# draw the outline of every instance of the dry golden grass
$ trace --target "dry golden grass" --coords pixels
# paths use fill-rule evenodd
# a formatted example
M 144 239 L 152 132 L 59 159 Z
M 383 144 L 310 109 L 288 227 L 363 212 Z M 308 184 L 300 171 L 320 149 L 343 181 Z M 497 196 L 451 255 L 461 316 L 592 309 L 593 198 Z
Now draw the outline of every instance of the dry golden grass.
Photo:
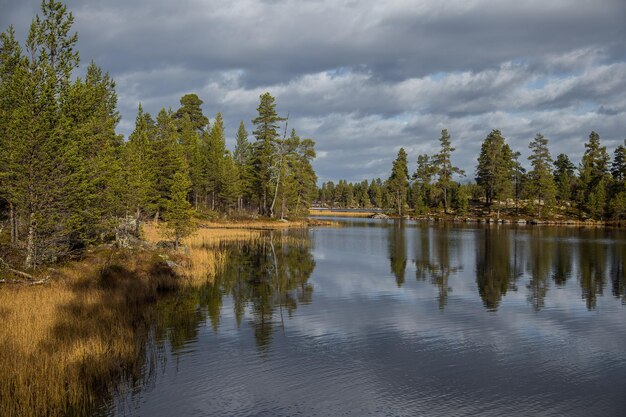
M 55 416 L 88 414 L 93 409 L 101 395 L 110 387 L 110 382 L 125 375 L 140 356 L 143 344 L 141 323 L 147 323 L 150 309 L 146 307 L 161 292 L 175 289 L 178 285 L 178 278 L 165 268 L 159 267 L 159 261 L 146 252 L 131 256 L 109 253 L 98 253 L 56 271 L 50 283 L 44 286 L 3 286 L 0 291 L 0 416 Z
M 89 415 L 119 378 L 140 377 L 141 371 L 137 365 L 141 360 L 149 324 L 156 312 L 151 306 L 161 293 L 174 290 L 185 285 L 199 285 L 213 280 L 225 266 L 228 254 L 226 244 L 262 239 L 267 233 L 262 230 L 267 224 L 282 225 L 276 222 L 255 222 L 212 228 L 205 225 L 183 241 L 187 251 L 169 251 L 166 255 L 181 267 L 176 273 L 164 264 L 162 256 L 150 251 L 122 251 L 102 250 L 89 254 L 82 260 L 57 268 L 49 282 L 41 286 L 0 285 L 0 413 L 1 417 Z M 143 228 L 143 236 L 149 242 L 155 243 L 163 239 L 161 228 L 147 223 Z M 282 235 L 274 238 L 286 242 L 297 237 Z
M 369 217 L 376 213 L 376 212 L 364 210 L 362 211 L 353 211 L 347 212 L 343 211 L 323 210 L 309 210 L 309 214 L 313 216 L 351 217 L 358 217 L 360 218 Z
M 223 246 L 228 243 L 249 241 L 261 238 L 261 230 L 242 229 L 208 228 L 203 227 L 196 230 L 193 234 L 186 238 L 182 242 L 186 249 L 184 253 L 176 254 L 177 261 L 181 266 L 178 272 L 188 278 L 191 284 L 198 285 L 208 282 L 212 282 L 217 274 L 224 268 L 227 257 L 227 251 Z M 148 223 L 143 226 L 143 236 L 149 243 L 157 243 L 165 238 L 161 226 Z

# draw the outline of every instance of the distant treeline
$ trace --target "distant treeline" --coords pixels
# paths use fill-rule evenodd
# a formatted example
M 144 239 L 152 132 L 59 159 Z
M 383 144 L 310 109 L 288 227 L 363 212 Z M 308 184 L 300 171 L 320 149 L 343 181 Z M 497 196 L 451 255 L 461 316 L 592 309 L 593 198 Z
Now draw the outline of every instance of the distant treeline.
M 234 212 L 270 216 L 294 216 L 305 213 L 316 192 L 316 176 L 310 163 L 315 156 L 313 140 L 300 138 L 294 130 L 287 132 L 287 119 L 277 116 L 274 99 L 269 93 L 261 94 L 257 117 L 252 120 L 254 141 L 249 141 L 243 120 L 238 129 L 236 146 L 232 153 L 226 149 L 222 116 L 218 112 L 211 124 L 200 108 L 202 102 L 195 93 L 183 96 L 176 111 L 162 109 L 155 119 L 139 106 L 135 128 L 127 141 L 114 131 L 120 119 L 114 80 L 92 62 L 88 67 L 84 78 L 73 79 L 72 75 L 79 62 L 76 33 L 71 33 L 73 17 L 59 1 L 43 0 L 41 15 L 33 20 L 24 48 L 16 41 L 13 26 L 0 35 L 0 220 L 0 238 L 5 252 L 20 253 L 26 267 L 31 268 L 57 259 L 92 244 L 114 239 L 121 226 L 131 221 L 138 234 L 140 220 L 164 218 L 171 224 L 176 241 L 189 230 L 189 219 L 194 210 L 208 216 Z
M 471 200 L 482 203 L 488 211 L 514 207 L 516 213 L 544 217 L 549 217 L 557 214 L 604 220 L 620 220 L 626 216 L 626 142 L 615 149 L 612 161 L 605 147 L 601 146 L 599 135 L 591 131 L 581 163 L 576 167 L 565 154 L 559 154 L 554 161 L 550 155 L 547 138 L 539 134 L 529 143 L 531 170 L 527 172 L 519 162 L 520 153 L 512 150 L 499 130 L 493 130 L 483 141 L 475 172 L 475 182 L 461 182 L 460 178 L 465 176 L 464 172 L 452 164 L 451 157 L 453 150 L 448 132 L 445 128 L 441 133 L 439 152 L 432 155 L 424 154 L 417 156 L 417 170 L 409 176 L 407 153 L 401 148 L 392 166 L 390 177 L 384 181 L 378 178 L 369 182 L 351 183 L 341 180 L 336 184 L 331 181 L 323 183 L 319 189 L 317 201 L 324 206 L 367 208 L 373 207 L 391 209 L 402 215 L 409 209 L 418 214 L 423 214 L 436 210 L 462 215 L 468 214 Z

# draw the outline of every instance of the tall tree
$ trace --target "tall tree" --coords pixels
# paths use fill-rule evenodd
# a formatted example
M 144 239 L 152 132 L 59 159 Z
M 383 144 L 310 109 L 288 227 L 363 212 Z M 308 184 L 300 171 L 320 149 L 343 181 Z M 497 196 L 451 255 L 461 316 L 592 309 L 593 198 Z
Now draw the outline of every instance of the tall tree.
M 124 172 L 125 184 L 124 200 L 126 204 L 126 211 L 134 214 L 136 227 L 135 234 L 139 235 L 140 222 L 150 213 L 156 210 L 155 204 L 157 200 L 155 183 L 157 174 L 156 169 L 155 156 L 152 148 L 151 133 L 149 123 L 150 115 L 144 112 L 141 104 L 139 104 L 134 129 L 124 147 L 123 158 L 125 168 Z
M 529 173 L 529 194 L 533 202 L 537 200 L 538 215 L 541 216 L 542 210 L 542 206 L 549 210 L 554 206 L 557 190 L 551 168 L 553 160 L 550 155 L 548 147 L 548 139 L 538 133 L 528 146 L 531 150 L 531 154 L 528 158 L 532 165 L 532 169 Z
M 210 206 L 211 210 L 216 210 L 221 204 L 220 193 L 224 183 L 224 166 L 226 154 L 224 126 L 222 115 L 218 111 L 206 143 L 206 155 L 207 159 L 205 172 L 208 186 L 208 191 L 210 198 Z
M 387 186 L 391 195 L 393 196 L 394 206 L 400 216 L 402 216 L 404 207 L 406 203 L 406 200 L 409 183 L 408 166 L 407 155 L 405 149 L 400 147 L 396 160 L 393 162 L 392 167 L 391 175 L 387 182 Z
M 249 199 L 252 193 L 253 174 L 252 167 L 252 148 L 250 143 L 248 140 L 248 133 L 242 120 L 240 123 L 236 136 L 236 144 L 233 155 L 234 161 L 237 167 L 239 183 L 238 210 L 242 212 L 244 204 L 244 199 L 247 198 Z
M 600 136 L 593 130 L 589 136 L 589 140 L 585 145 L 586 150 L 583 156 L 579 170 L 579 177 L 577 193 L 577 199 L 580 209 L 587 212 L 592 218 L 599 218 L 604 215 L 606 207 L 606 188 L 608 180 L 608 165 L 610 159 L 605 147 L 600 145 Z
M 164 215 L 166 222 L 166 227 L 174 241 L 177 249 L 179 247 L 181 239 L 192 233 L 194 227 L 192 219 L 193 211 L 187 197 L 191 187 L 191 182 L 185 172 L 175 172 L 172 178 L 171 186 L 169 190 L 170 194 L 167 199 L 166 208 Z
M 275 99 L 267 92 L 260 96 L 260 103 L 257 109 L 258 116 L 252 120 L 254 127 L 253 133 L 256 138 L 253 148 L 254 186 L 257 191 L 257 199 L 261 214 L 266 215 L 270 215 L 270 203 L 273 189 L 272 182 L 272 177 L 276 168 L 276 161 L 277 147 L 280 137 L 278 130 L 280 122 L 287 120 L 277 115 L 276 108 Z
M 559 201 L 567 203 L 571 200 L 576 178 L 575 175 L 575 167 L 566 154 L 559 154 L 554 164 L 554 175 L 557 188 L 557 197 Z
M 487 205 L 491 208 L 494 202 L 508 198 L 512 190 L 512 183 L 513 153 L 499 130 L 494 129 L 485 139 L 482 144 L 476 171 L 476 181 L 484 190 Z
M 197 95 L 192 93 L 193 94 L 187 94 L 181 97 L 180 102 L 181 107 L 174 113 L 173 117 L 176 119 L 182 119 L 185 115 L 189 117 L 194 129 L 199 133 L 205 130 L 208 126 L 209 120 L 203 113 L 201 107 L 203 102 Z
M 413 193 L 414 207 L 416 211 L 422 213 L 432 204 L 433 190 L 433 178 L 436 172 L 436 168 L 432 162 L 430 156 L 426 154 L 418 155 L 417 162 L 417 168 L 412 177 L 414 181 Z
M 451 146 L 450 137 L 446 128 L 441 131 L 440 144 L 440 151 L 432 157 L 438 179 L 437 182 L 437 186 L 441 191 L 443 197 L 444 209 L 444 213 L 447 213 L 448 207 L 448 197 L 449 191 L 454 183 L 452 178 L 454 174 L 460 175 L 464 175 L 464 171 L 451 164 L 451 154 L 456 149 Z

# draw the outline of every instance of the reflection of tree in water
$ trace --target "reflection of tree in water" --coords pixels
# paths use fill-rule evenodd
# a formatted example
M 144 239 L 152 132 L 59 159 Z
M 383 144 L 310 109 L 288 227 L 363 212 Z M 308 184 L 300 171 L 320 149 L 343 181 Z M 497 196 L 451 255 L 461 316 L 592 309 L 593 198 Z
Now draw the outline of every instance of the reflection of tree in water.
M 417 281 L 424 280 L 430 276 L 431 283 L 438 287 L 438 305 L 440 309 L 444 309 L 449 294 L 452 290 L 448 283 L 449 276 L 462 270 L 462 265 L 452 265 L 453 258 L 460 258 L 459 254 L 461 248 L 459 244 L 460 241 L 454 238 L 448 225 L 444 225 L 437 229 L 431 228 L 419 229 L 416 239 L 416 256 L 415 260 Z
M 259 242 L 243 243 L 238 250 L 230 251 L 226 269 L 217 281 L 215 285 L 222 289 L 223 293 L 231 295 L 234 303 L 234 311 L 239 325 L 244 317 L 246 305 L 250 307 L 257 345 L 262 348 L 268 347 L 272 335 L 275 319 L 283 320 L 283 307 L 290 317 L 299 304 L 311 303 L 313 287 L 307 282 L 314 269 L 315 263 L 309 249 L 308 237 L 297 239 L 291 236 L 273 236 Z
M 556 235 L 559 237 L 556 240 L 554 251 L 555 251 L 552 278 L 556 286 L 563 287 L 572 274 L 572 267 L 573 263 L 572 256 L 572 244 L 567 240 L 568 234 L 572 229 L 557 229 Z
M 602 296 L 607 272 L 606 257 L 606 246 L 597 241 L 599 235 L 599 231 L 595 230 L 589 233 L 579 244 L 579 277 L 582 293 L 582 297 L 586 300 L 587 308 L 593 310 L 596 306 L 598 295 Z
M 405 234 L 404 223 L 400 220 L 395 220 L 393 226 L 393 227 L 388 228 L 389 234 L 388 238 L 389 248 L 389 255 L 391 270 L 392 274 L 395 276 L 398 287 L 401 287 L 405 281 L 405 273 L 407 261 Z
M 299 304 L 311 303 L 313 288 L 308 281 L 316 265 L 310 252 L 309 236 L 294 236 L 292 232 L 288 235 L 277 234 L 258 240 L 229 244 L 224 247 L 228 252 L 225 270 L 213 283 L 197 288 L 183 288 L 175 296 L 160 300 L 158 304 L 155 332 L 156 338 L 161 341 L 168 340 L 174 353 L 180 351 L 187 341 L 196 339 L 201 324 L 208 320 L 215 331 L 219 328 L 224 296 L 231 296 L 237 325 L 241 325 L 247 310 L 251 315 L 251 320 L 258 346 L 265 347 L 270 344 L 274 323 L 278 320 L 283 321 L 283 308 L 286 315 L 291 316 Z
M 479 293 L 486 308 L 490 310 L 497 310 L 502 297 L 506 294 L 510 284 L 514 282 L 516 275 L 517 263 L 515 258 L 511 260 L 510 235 L 509 230 L 505 228 L 495 227 L 488 227 L 480 231 L 483 237 L 476 240 L 476 280 L 478 287 Z
M 626 245 L 613 245 L 611 252 L 611 271 L 610 273 L 612 285 L 612 294 L 616 297 L 622 299 L 622 303 L 626 304 Z
M 527 263 L 527 269 L 530 275 L 530 279 L 527 285 L 528 292 L 527 297 L 528 301 L 533 307 L 537 311 L 543 308 L 545 304 L 545 298 L 549 288 L 549 278 L 552 268 L 552 259 L 554 252 L 554 246 L 551 238 L 551 232 L 540 229 L 534 228 L 529 231 L 530 258 Z

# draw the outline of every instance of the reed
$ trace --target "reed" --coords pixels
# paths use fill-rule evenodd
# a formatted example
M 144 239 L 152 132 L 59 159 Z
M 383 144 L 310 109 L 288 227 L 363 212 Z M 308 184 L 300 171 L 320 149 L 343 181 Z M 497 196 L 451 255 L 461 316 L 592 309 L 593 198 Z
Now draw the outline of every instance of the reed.
M 145 329 L 152 311 L 148 306 L 160 293 L 178 288 L 178 278 L 149 253 L 128 254 L 100 252 L 55 271 L 51 283 L 45 286 L 3 286 L 0 292 L 0 416 L 57 416 L 89 414 L 97 405 L 103 394 L 112 388 L 112 381 L 131 376 L 133 365 L 141 354 Z

